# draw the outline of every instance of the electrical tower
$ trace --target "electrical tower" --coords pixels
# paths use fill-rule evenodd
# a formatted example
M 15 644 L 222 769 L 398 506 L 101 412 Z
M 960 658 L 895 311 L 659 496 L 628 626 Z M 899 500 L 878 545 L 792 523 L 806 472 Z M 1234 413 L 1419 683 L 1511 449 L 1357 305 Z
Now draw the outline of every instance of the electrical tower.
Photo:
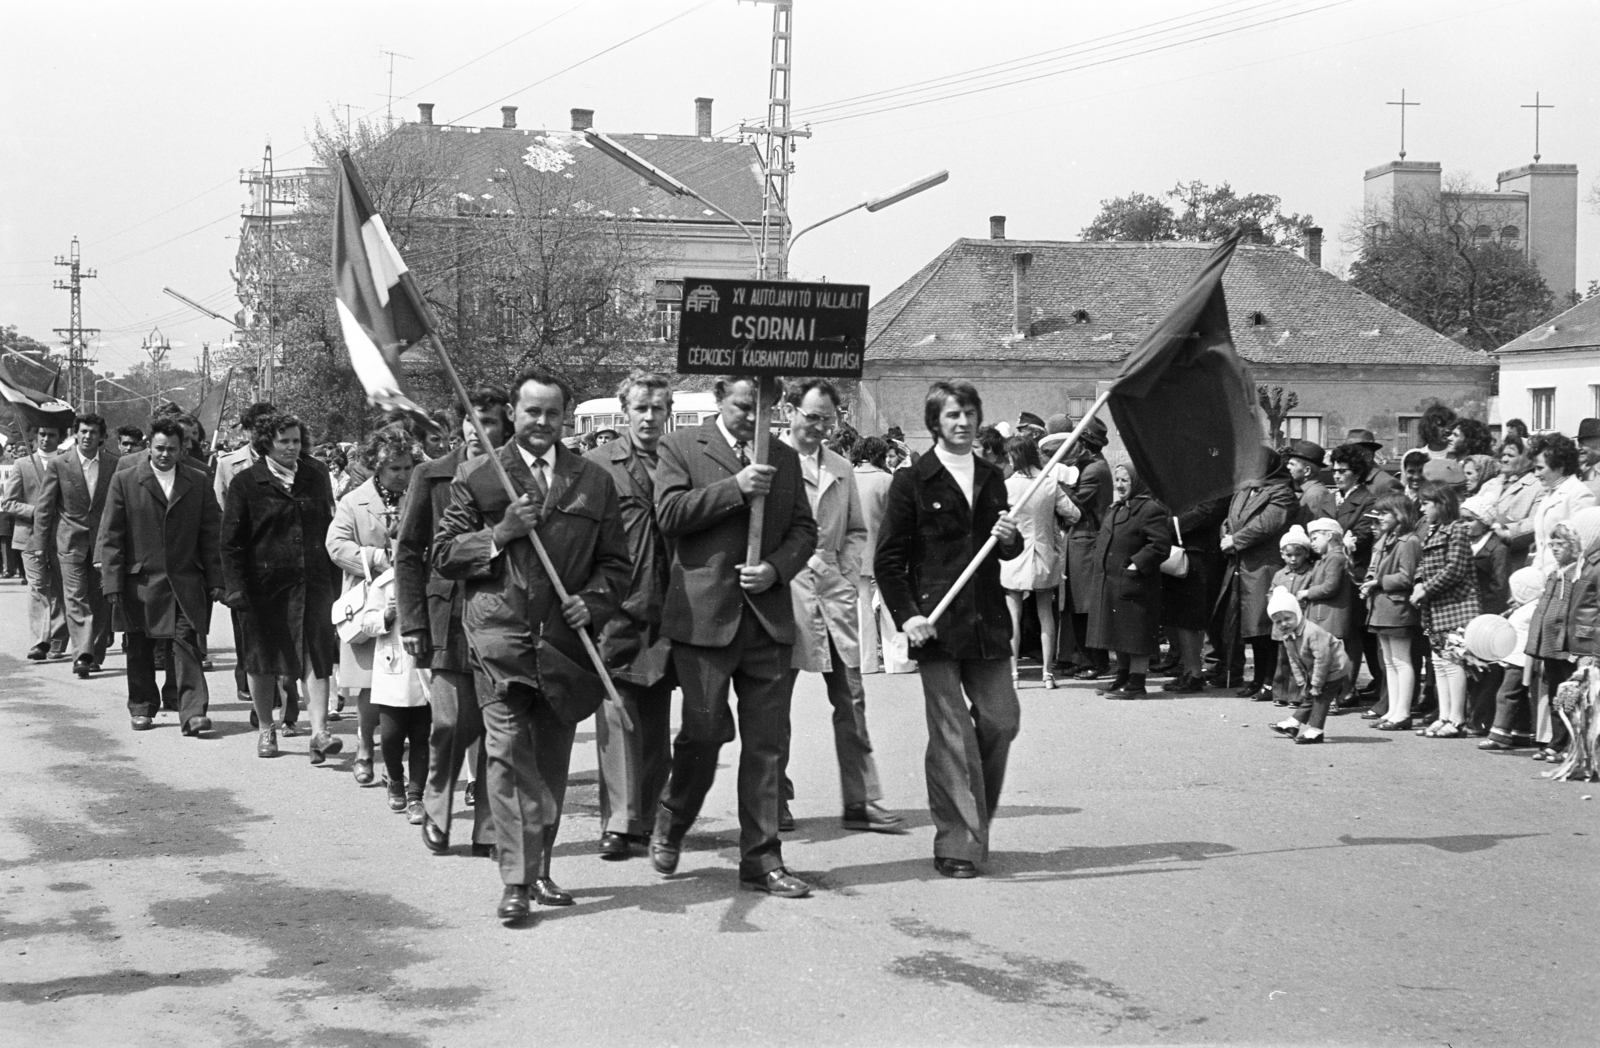
M 293 200 L 280 200 L 275 197 L 275 176 L 271 142 L 265 145 L 261 168 L 247 177 L 241 177 L 241 183 L 261 188 L 261 193 L 247 217 L 247 226 L 254 224 L 259 228 L 261 256 L 258 266 L 260 277 L 259 301 L 265 306 L 265 333 L 256 338 L 256 382 L 255 399 L 270 402 L 273 398 L 275 356 L 277 343 L 276 330 L 276 304 L 277 274 L 274 237 L 274 204 L 294 204 Z
M 769 88 L 769 104 L 765 126 L 740 125 L 740 132 L 761 135 L 764 172 L 763 206 L 760 236 L 759 273 L 764 278 L 786 279 L 785 249 L 790 230 L 788 218 L 789 178 L 792 173 L 793 138 L 811 138 L 811 132 L 790 127 L 791 89 L 792 0 L 754 0 L 774 5 Z
M 99 334 L 99 329 L 85 328 L 83 324 L 81 297 L 81 280 L 96 278 L 96 271 L 83 269 L 81 265 L 79 241 L 76 236 L 72 239 L 69 257 L 56 256 L 53 264 L 70 268 L 67 281 L 56 280 L 53 288 L 70 291 L 70 315 L 68 328 L 53 329 L 62 339 L 67 349 L 68 383 L 68 402 L 78 411 L 91 394 L 87 389 L 88 367 L 94 363 L 87 355 L 87 337 Z
M 163 387 L 163 366 L 171 349 L 171 343 L 157 328 L 153 329 L 141 345 L 141 349 L 149 356 L 151 362 L 150 379 L 152 389 L 150 411 L 152 415 L 162 406 L 161 401 L 165 391 Z

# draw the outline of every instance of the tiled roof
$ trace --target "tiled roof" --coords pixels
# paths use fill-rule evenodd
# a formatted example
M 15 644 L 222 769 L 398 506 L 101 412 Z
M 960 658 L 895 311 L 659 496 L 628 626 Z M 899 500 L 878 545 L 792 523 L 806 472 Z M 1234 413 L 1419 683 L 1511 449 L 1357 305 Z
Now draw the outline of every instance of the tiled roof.
M 457 157 L 460 183 L 474 196 L 494 192 L 491 180 L 498 170 L 521 164 L 527 151 L 546 139 L 574 157 L 563 173 L 572 173 L 582 191 L 590 192 L 610 210 L 644 219 L 726 223 L 726 219 L 691 198 L 669 196 L 585 143 L 581 134 L 531 129 L 478 128 L 448 125 L 404 124 L 399 133 L 415 135 L 426 134 Z M 763 186 L 758 155 L 750 143 L 682 135 L 611 134 L 609 136 L 748 224 L 760 222 Z
M 1211 244 L 1187 242 L 1076 242 L 961 239 L 871 309 L 867 360 L 982 360 L 1076 362 L 1116 362 L 1124 358 L 1153 327 L 1211 250 Z M 1223 280 L 1235 344 L 1245 360 L 1260 364 L 1396 364 L 1494 367 L 1493 360 L 1421 325 L 1284 248 L 1240 246 Z M 1013 254 L 1031 252 L 1029 275 L 1033 335 L 1023 340 L 1013 336 Z
M 1584 300 L 1548 322 L 1522 334 L 1499 349 L 1500 354 L 1579 348 L 1600 347 L 1600 296 Z

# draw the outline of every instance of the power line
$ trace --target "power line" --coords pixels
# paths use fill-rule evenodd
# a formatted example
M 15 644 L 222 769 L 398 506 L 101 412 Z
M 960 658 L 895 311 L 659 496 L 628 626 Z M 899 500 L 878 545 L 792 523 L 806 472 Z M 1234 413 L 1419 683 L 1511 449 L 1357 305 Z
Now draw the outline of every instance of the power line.
M 445 122 L 453 124 L 516 95 L 529 90 L 590 62 L 604 55 L 639 39 L 709 5 L 714 0 L 705 0 L 684 10 L 673 16 L 615 44 L 609 46 L 577 62 L 492 101 Z
M 486 52 L 415 88 L 406 94 L 397 96 L 395 100 L 403 100 L 411 98 L 423 90 L 439 82 L 516 43 L 571 13 L 593 2 L 593 0 L 582 0 L 580 2 L 521 34 L 510 39 Z

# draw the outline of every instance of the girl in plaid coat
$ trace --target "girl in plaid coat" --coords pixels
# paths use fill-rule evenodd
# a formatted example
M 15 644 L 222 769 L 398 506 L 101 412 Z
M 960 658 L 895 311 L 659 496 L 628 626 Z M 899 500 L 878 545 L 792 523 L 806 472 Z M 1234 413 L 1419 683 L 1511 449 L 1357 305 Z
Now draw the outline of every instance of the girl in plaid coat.
M 1426 535 L 1410 601 L 1421 610 L 1422 626 L 1430 641 L 1432 665 L 1439 695 L 1439 719 L 1417 733 L 1432 738 L 1461 738 L 1466 732 L 1467 677 L 1465 667 L 1447 655 L 1449 635 L 1463 630 L 1480 611 L 1468 524 L 1460 519 L 1459 502 L 1454 486 L 1440 482 L 1426 482 L 1419 491 Z

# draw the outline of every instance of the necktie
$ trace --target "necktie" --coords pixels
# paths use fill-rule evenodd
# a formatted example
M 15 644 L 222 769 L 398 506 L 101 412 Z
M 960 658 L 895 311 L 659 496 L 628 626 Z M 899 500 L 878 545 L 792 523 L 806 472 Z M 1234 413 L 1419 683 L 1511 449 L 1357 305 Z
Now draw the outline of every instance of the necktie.
M 746 443 L 741 441 L 735 445 L 735 454 L 742 466 L 747 466 L 751 463 L 747 453 L 747 447 Z
M 546 462 L 542 457 L 534 459 L 532 466 L 533 488 L 531 493 L 535 511 L 542 515 L 543 506 L 548 493 L 548 483 L 545 477 Z

